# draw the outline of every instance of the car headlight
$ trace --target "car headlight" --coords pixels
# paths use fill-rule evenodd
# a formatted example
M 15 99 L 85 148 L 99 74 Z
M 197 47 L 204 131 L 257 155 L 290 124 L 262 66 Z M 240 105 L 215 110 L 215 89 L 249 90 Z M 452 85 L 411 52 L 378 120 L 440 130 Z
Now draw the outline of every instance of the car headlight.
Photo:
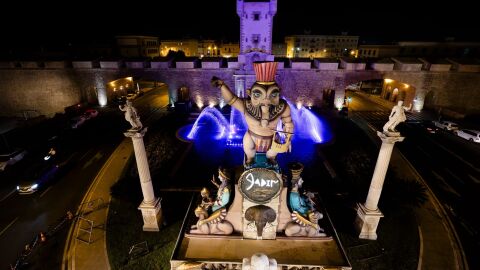
M 18 186 L 15 188 L 18 190 L 21 188 Z
M 38 188 L 38 184 L 35 184 L 31 186 L 31 189 L 37 189 Z

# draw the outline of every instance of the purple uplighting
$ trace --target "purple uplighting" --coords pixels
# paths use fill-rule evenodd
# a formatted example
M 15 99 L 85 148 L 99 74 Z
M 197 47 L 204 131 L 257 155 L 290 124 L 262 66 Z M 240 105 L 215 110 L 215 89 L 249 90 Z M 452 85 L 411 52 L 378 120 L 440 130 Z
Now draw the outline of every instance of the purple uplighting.
M 291 109 L 292 118 L 295 125 L 294 132 L 296 136 L 303 138 L 308 139 L 316 143 L 320 143 L 324 142 L 328 131 L 318 117 L 312 111 L 308 109 L 303 106 L 294 106 L 291 102 L 287 100 L 288 103 Z
M 206 107 L 201 113 L 195 122 L 187 136 L 187 139 L 194 140 L 197 136 L 199 130 L 205 122 L 208 119 L 213 122 L 217 129 L 217 134 L 215 135 L 215 139 L 220 139 L 224 137 L 227 130 L 229 130 L 230 125 L 226 119 L 216 108 L 212 107 Z
M 236 109 L 232 107 L 230 117 L 230 121 L 229 128 L 230 126 L 229 134 L 227 140 L 226 145 L 232 147 L 242 147 L 243 145 L 243 136 L 245 132 L 247 129 L 247 125 L 245 120 L 242 114 Z
M 215 107 L 206 107 L 201 113 L 194 123 L 184 139 L 191 140 L 197 140 L 200 133 L 207 134 L 207 137 L 215 140 L 226 139 L 226 145 L 230 147 L 242 147 L 243 143 L 243 136 L 247 128 L 244 116 L 237 110 L 232 108 L 230 115 L 230 122 L 228 122 L 225 116 Z M 317 116 L 309 109 L 303 106 L 295 106 L 289 101 L 287 101 L 290 106 L 293 121 L 295 125 L 293 141 L 300 139 L 310 141 L 315 144 L 319 143 L 323 143 L 329 140 L 330 136 L 330 132 L 322 119 Z M 282 130 L 282 124 L 280 120 L 276 130 Z

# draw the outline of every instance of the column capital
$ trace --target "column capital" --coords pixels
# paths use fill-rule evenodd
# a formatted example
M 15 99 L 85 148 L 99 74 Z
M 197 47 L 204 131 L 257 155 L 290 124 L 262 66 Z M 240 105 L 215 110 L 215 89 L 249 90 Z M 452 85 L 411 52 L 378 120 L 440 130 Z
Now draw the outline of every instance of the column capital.
M 377 136 L 379 136 L 382 141 L 382 143 L 393 144 L 397 142 L 401 142 L 406 138 L 399 135 L 401 134 L 398 132 L 391 132 L 383 133 L 379 131 L 377 131 Z
M 136 138 L 140 138 L 144 137 L 144 136 L 148 129 L 148 127 L 143 127 L 142 129 L 138 130 L 134 130 L 130 129 L 126 131 L 128 132 L 124 132 L 124 135 L 127 137 Z

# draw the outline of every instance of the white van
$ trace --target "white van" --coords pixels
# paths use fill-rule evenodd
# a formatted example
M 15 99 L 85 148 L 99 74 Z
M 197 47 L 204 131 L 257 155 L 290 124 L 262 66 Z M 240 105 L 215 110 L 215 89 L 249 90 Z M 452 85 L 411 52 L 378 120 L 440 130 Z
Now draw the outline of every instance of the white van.
M 480 131 L 475 130 L 463 129 L 455 132 L 458 136 L 473 142 L 480 143 Z

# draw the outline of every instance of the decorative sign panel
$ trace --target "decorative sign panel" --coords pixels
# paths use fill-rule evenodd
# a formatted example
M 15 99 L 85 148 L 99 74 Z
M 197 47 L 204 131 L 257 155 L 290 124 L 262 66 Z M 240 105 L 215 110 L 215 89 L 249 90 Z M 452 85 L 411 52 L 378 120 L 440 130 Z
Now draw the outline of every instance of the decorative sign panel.
M 239 182 L 239 187 L 240 191 L 245 198 L 254 203 L 263 204 L 267 203 L 274 198 L 279 194 L 282 188 L 282 181 L 278 175 L 275 171 L 263 168 L 254 168 L 244 172 L 241 176 Z

